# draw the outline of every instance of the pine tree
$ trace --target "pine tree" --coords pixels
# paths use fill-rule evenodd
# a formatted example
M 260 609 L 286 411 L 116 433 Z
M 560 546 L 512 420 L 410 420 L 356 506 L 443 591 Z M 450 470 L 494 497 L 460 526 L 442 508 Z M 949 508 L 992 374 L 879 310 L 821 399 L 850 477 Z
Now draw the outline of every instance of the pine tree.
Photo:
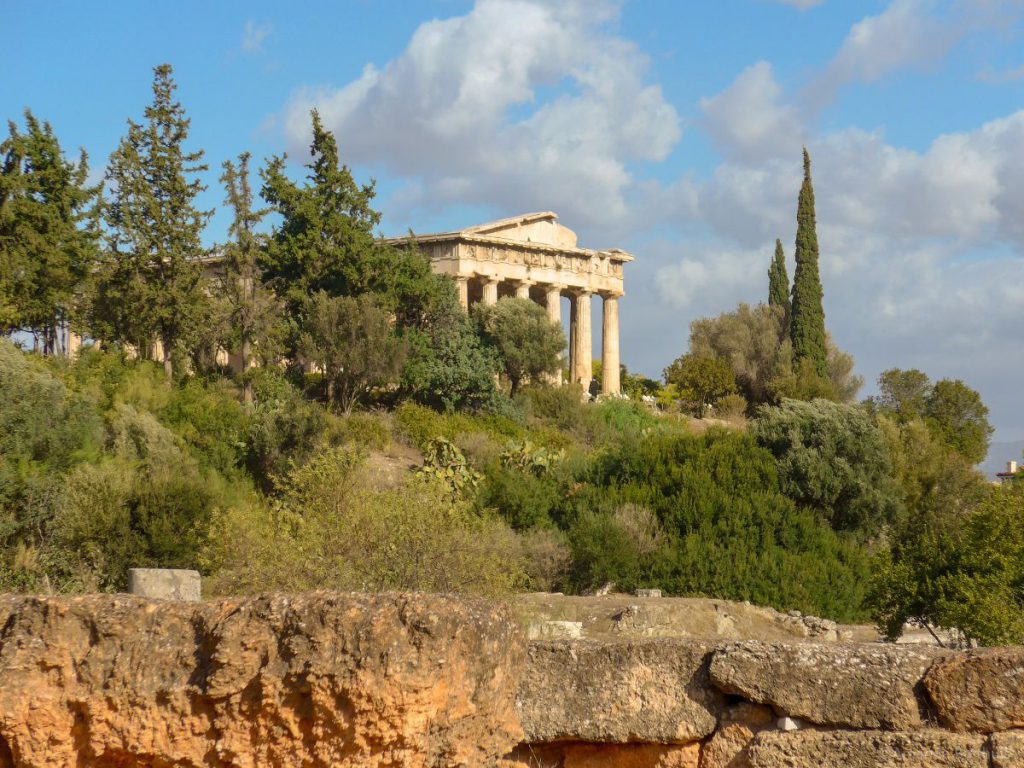
M 349 168 L 340 164 L 336 139 L 323 125 L 315 109 L 312 115 L 311 162 L 306 166 L 309 171 L 306 185 L 295 184 L 284 173 L 285 156 L 273 157 L 261 174 L 264 181 L 262 195 L 283 219 L 276 231 L 264 263 L 266 274 L 286 301 L 293 316 L 299 316 L 308 297 L 321 290 L 332 296 L 356 295 L 373 289 L 378 253 L 374 232 L 380 221 L 380 214 L 371 207 L 375 192 L 375 184 L 357 185 Z
M 792 294 L 790 333 L 796 362 L 807 359 L 819 376 L 827 376 L 827 341 L 822 301 L 823 295 L 818 266 L 819 255 L 816 231 L 814 195 L 810 171 L 810 157 L 805 147 L 803 152 L 804 166 L 804 178 L 798 200 L 796 246 L 795 251 L 796 266 Z
M 791 310 L 790 299 L 790 288 L 783 247 L 781 241 L 777 238 L 774 257 L 768 272 L 769 278 L 769 290 L 768 305 L 774 307 L 779 307 L 783 314 L 783 334 L 788 334 Z
M 249 181 L 249 153 L 239 155 L 237 166 L 230 161 L 224 161 L 221 181 L 225 186 L 228 203 L 234 212 L 234 219 L 229 231 L 233 240 L 223 248 L 222 269 L 218 294 L 225 301 L 230 323 L 230 340 L 239 351 L 243 384 L 243 400 L 247 405 L 253 403 L 252 382 L 247 375 L 254 357 L 254 346 L 258 348 L 265 362 L 273 356 L 273 343 L 278 317 L 278 303 L 272 292 L 265 287 L 258 261 L 266 246 L 265 237 L 256 232 L 256 228 L 266 214 L 266 210 L 253 210 L 253 196 Z
M 128 132 L 112 155 L 106 176 L 112 186 L 112 198 L 105 211 L 109 232 L 109 249 L 100 279 L 94 314 L 98 334 L 112 341 L 134 345 L 142 354 L 157 340 L 161 343 L 164 369 L 169 378 L 173 374 L 173 357 L 185 349 L 207 319 L 209 305 L 203 273 L 201 233 L 212 212 L 197 209 L 195 199 L 205 188 L 194 175 L 206 170 L 202 151 L 185 152 L 190 123 L 181 104 L 173 99 L 175 87 L 170 64 L 154 68 L 153 101 L 145 110 L 145 124 L 128 121 Z
M 99 186 L 87 186 L 88 157 L 82 150 L 77 163 L 68 161 L 49 123 L 39 121 L 29 110 L 25 112 L 26 131 L 22 134 L 13 122 L 9 123 L 9 137 L 0 144 L 0 332 L 23 330 L 31 332 L 46 354 L 61 351 L 60 339 L 64 331 L 78 330 L 78 316 L 84 284 L 96 257 L 98 237 L 97 205 Z

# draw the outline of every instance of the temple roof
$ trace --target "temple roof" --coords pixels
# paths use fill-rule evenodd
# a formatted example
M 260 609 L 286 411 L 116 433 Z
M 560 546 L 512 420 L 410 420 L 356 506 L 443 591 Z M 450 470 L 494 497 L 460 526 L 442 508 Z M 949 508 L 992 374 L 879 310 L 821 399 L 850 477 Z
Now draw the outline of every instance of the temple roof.
M 556 213 L 549 211 L 518 215 L 453 231 L 413 236 L 417 241 L 432 242 L 457 239 L 485 243 L 516 243 L 528 247 L 567 252 L 590 256 L 599 254 L 623 262 L 633 261 L 634 256 L 620 249 L 595 250 L 578 247 L 576 233 L 558 222 Z M 407 241 L 407 237 L 388 239 L 393 242 Z

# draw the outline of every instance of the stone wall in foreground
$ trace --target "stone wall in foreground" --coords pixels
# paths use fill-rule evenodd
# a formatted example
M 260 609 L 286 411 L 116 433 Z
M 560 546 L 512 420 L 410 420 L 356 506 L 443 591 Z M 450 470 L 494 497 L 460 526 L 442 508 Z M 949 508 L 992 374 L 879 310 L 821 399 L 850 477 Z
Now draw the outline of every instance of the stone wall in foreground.
M 68 598 L 0 597 L 0 766 L 190 767 L 325 766 L 384 768 L 442 766 L 678 768 L 1024 768 L 1024 648 L 1007 648 L 958 653 L 914 646 L 669 640 L 528 642 L 506 609 L 485 602 L 418 595 L 315 594 L 190 603 L 112 596 Z

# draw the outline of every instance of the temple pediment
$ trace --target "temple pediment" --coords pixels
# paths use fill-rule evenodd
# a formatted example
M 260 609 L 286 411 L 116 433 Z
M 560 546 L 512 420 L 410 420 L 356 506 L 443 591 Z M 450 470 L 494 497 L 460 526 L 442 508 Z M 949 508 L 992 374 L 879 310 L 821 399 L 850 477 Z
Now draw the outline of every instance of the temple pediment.
M 521 215 L 478 225 L 461 230 L 459 234 L 494 237 L 512 241 L 547 245 L 563 248 L 577 248 L 577 237 L 576 233 L 558 222 L 556 213 L 548 211 Z

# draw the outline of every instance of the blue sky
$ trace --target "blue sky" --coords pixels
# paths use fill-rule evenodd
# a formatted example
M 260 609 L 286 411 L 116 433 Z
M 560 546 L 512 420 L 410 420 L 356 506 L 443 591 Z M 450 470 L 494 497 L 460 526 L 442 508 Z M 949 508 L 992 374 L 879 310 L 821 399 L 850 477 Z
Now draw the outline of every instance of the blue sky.
M 1001 441 L 1024 439 L 1024 412 L 1019 408 L 1024 348 L 1019 342 L 1024 299 L 1024 0 L 722 0 L 713 3 L 672 0 L 456 0 L 388 2 L 230 3 L 4 2 L 5 42 L 0 52 L 0 106 L 5 117 L 16 120 L 25 106 L 53 123 L 66 148 L 85 147 L 99 173 L 131 117 L 138 119 L 148 101 L 152 66 L 170 61 L 192 124 L 192 146 L 204 148 L 211 170 L 204 204 L 220 208 L 219 163 L 249 150 L 258 160 L 283 151 L 302 161 L 310 106 L 319 107 L 358 176 L 377 178 L 385 233 L 447 229 L 526 211 L 554 209 L 586 246 L 626 248 L 638 256 L 627 272 L 622 314 L 624 363 L 653 376 L 684 350 L 690 320 L 763 299 L 773 240 L 781 236 L 791 263 L 802 144 L 809 146 L 814 162 L 826 314 L 837 343 L 854 354 L 869 385 L 888 366 L 919 367 L 935 378 L 958 377 L 982 391 Z M 227 217 L 216 216 L 207 237 L 222 239 Z

